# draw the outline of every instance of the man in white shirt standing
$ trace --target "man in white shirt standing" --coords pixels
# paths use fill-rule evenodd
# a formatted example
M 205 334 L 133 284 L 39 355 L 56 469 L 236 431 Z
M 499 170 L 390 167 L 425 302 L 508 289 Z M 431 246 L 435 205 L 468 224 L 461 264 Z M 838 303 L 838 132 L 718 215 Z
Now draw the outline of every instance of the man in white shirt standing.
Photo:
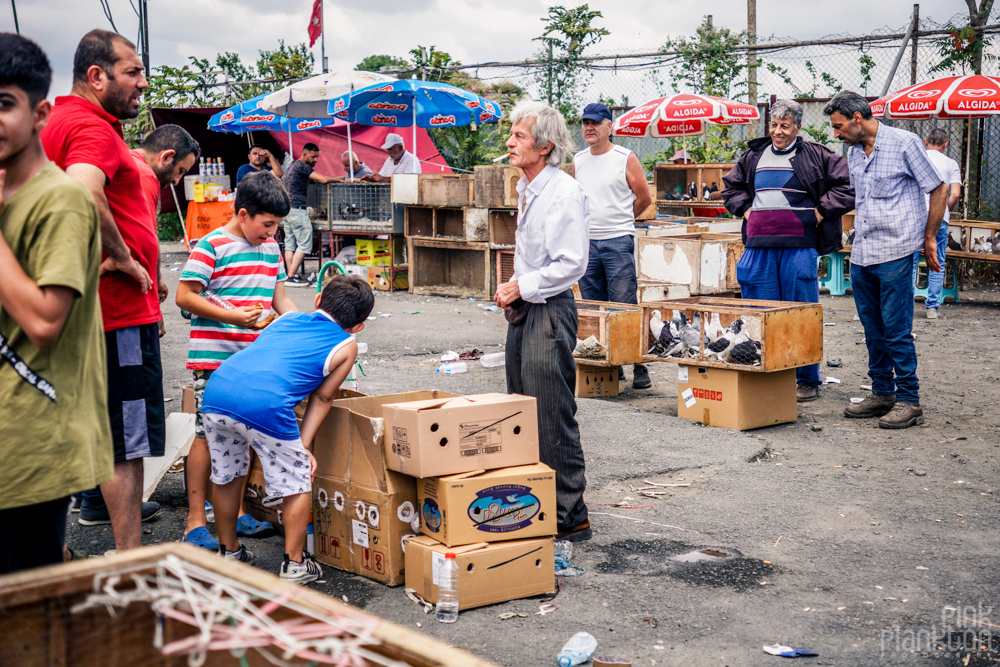
M 388 151 L 389 155 L 378 174 L 362 177 L 362 181 L 389 182 L 393 174 L 422 174 L 420 161 L 414 154 L 406 150 L 401 136 L 392 132 L 386 136 L 385 141 L 381 148 Z
M 948 133 L 939 127 L 930 133 L 925 141 L 927 157 L 949 189 L 947 203 L 942 224 L 937 236 L 937 255 L 941 271 L 933 271 L 928 268 L 928 276 L 927 295 L 925 299 L 926 317 L 930 319 L 937 319 L 939 315 L 940 300 L 945 276 L 945 259 L 949 229 L 950 210 L 959 200 L 962 179 L 958 163 L 946 155 L 948 144 Z M 920 253 L 914 254 L 914 274 L 916 274 Z
M 582 299 L 637 304 L 637 279 L 635 261 L 635 218 L 653 202 L 641 163 L 631 150 L 611 142 L 612 116 L 608 107 L 600 103 L 591 103 L 584 108 L 581 123 L 583 137 L 589 147 L 574 156 L 574 176 L 587 192 L 591 208 L 589 260 L 587 270 L 579 282 Z M 648 389 L 651 385 L 648 371 L 643 364 L 633 366 L 633 388 Z
M 509 323 L 506 345 L 506 372 L 508 392 L 536 397 L 539 422 L 540 460 L 555 470 L 559 538 L 574 541 L 590 539 L 591 530 L 583 494 L 586 486 L 585 461 L 579 434 L 574 393 L 576 364 L 572 355 L 578 323 L 572 287 L 583 275 L 588 262 L 589 214 L 588 198 L 581 185 L 558 168 L 575 147 L 565 121 L 556 109 L 540 102 L 522 101 L 510 111 L 511 133 L 506 145 L 510 153 L 510 165 L 522 168 L 524 175 L 516 185 L 519 196 L 513 278 L 497 287 L 496 304 L 504 309 Z

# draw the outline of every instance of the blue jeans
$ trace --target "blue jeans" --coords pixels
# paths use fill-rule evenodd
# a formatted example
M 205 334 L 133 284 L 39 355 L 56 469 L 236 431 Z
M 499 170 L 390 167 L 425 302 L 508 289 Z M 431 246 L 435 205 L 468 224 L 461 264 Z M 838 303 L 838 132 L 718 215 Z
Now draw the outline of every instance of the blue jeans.
M 814 248 L 746 248 L 737 266 L 737 279 L 740 284 L 743 298 L 804 303 L 819 303 L 818 254 Z M 822 383 L 818 363 L 797 368 L 796 373 L 797 382 L 815 386 Z
M 632 304 L 637 304 L 637 281 L 634 251 L 634 237 L 629 234 L 610 239 L 590 241 L 588 266 L 584 276 L 578 281 L 582 299 Z
M 914 289 L 912 277 L 912 257 L 908 255 L 897 260 L 869 266 L 851 265 L 853 293 L 858 314 L 864 328 L 865 339 L 869 354 L 869 375 L 872 380 L 873 393 L 881 395 L 896 395 L 898 402 L 919 403 L 919 386 L 916 372 L 917 358 L 912 332 Z
M 928 266 L 928 277 L 927 294 L 925 300 L 925 308 L 930 309 L 938 309 L 945 279 L 945 261 L 949 228 L 948 222 L 944 220 L 936 237 L 937 247 L 937 257 L 942 270 L 937 272 L 931 271 Z M 916 252 L 913 258 L 913 283 L 916 284 L 920 252 Z

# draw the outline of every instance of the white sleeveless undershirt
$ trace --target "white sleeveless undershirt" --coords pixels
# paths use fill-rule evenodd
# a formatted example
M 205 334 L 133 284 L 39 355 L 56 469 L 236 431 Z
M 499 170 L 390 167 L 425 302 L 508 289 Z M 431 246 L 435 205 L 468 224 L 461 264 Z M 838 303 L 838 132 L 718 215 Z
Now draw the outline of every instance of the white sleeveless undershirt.
M 590 204 L 590 240 L 605 240 L 635 233 L 633 205 L 635 197 L 627 182 L 626 173 L 627 160 L 632 151 L 614 144 L 611 150 L 595 157 L 588 148 L 576 154 L 574 158 L 575 179 L 581 184 L 587 193 Z

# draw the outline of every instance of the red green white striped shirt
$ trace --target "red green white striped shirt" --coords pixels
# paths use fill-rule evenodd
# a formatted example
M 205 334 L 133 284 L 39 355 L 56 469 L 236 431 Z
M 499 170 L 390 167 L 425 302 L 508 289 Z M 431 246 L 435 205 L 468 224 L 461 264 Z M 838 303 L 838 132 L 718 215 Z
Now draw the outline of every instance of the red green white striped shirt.
M 272 238 L 257 246 L 220 228 L 203 237 L 191 252 L 180 276 L 180 281 L 195 281 L 214 291 L 237 307 L 263 304 L 262 318 L 269 315 L 276 282 L 287 280 L 279 246 Z M 191 322 L 187 368 L 194 370 L 215 369 L 230 356 L 245 348 L 257 338 L 260 332 L 193 315 Z

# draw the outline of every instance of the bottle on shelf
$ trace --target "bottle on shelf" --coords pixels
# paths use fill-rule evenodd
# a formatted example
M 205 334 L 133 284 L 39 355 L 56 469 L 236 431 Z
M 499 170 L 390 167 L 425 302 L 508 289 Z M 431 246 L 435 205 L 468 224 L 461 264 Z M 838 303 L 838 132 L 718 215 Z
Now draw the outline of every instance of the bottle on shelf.
M 445 555 L 444 561 L 440 567 L 438 585 L 436 611 L 436 618 L 439 622 L 452 623 L 456 621 L 459 610 L 459 573 L 455 554 L 450 552 Z
M 204 156 L 200 157 L 198 174 L 202 179 L 206 174 L 206 162 Z

